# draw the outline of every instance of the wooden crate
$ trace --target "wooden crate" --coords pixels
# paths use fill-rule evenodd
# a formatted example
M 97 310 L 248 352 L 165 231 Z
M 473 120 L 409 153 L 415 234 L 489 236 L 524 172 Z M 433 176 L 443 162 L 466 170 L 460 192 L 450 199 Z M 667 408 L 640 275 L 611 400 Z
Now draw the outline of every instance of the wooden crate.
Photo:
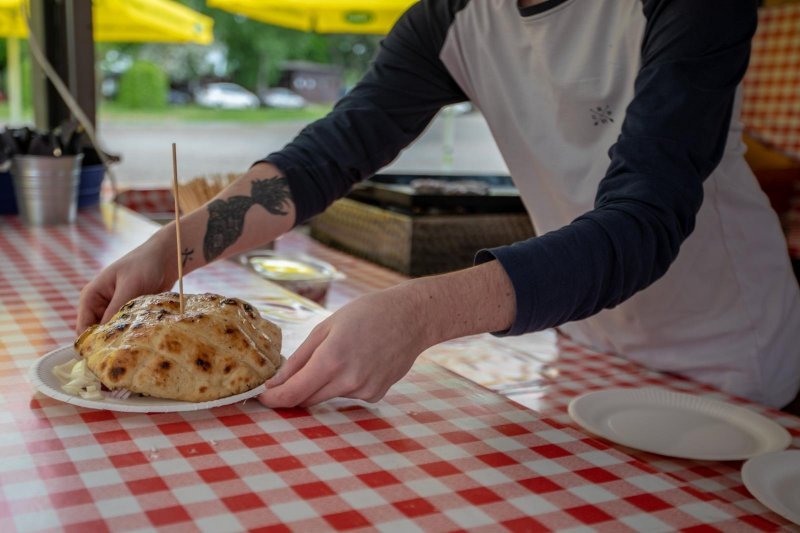
M 445 272 L 472 266 L 474 255 L 478 250 L 507 244 L 533 237 L 534 232 L 526 213 L 488 214 L 406 214 L 344 198 L 334 203 L 323 213 L 313 218 L 309 223 L 311 236 L 321 242 L 411 276 L 420 276 Z

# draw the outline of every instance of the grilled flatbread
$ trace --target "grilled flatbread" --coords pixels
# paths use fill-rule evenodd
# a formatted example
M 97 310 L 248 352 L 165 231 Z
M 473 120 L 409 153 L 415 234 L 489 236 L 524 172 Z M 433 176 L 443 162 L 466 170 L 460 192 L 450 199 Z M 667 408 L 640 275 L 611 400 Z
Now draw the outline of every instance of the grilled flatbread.
M 132 392 L 154 397 L 195 402 L 214 400 L 244 392 L 259 385 L 272 376 L 280 365 L 281 332 L 278 326 L 262 318 L 255 308 L 242 300 L 211 294 L 185 295 L 183 316 L 179 311 L 179 295 L 174 292 L 138 297 L 126 304 L 107 324 L 91 326 L 75 342 L 76 351 L 87 361 L 88 367 L 109 390 L 127 389 Z

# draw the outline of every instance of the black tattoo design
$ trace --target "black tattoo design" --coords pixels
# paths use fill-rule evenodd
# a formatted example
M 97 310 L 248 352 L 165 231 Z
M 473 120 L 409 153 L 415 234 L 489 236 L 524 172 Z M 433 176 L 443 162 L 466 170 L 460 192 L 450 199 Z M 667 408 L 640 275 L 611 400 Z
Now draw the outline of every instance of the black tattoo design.
M 186 248 L 181 252 L 182 258 L 182 266 L 185 267 L 188 261 L 192 260 L 192 256 L 194 252 L 194 250 L 192 249 Z
M 267 180 L 253 180 L 251 187 L 251 195 L 254 202 L 260 205 L 272 214 L 277 215 L 284 216 L 288 213 L 281 209 L 290 200 L 290 193 L 286 177 L 277 177 Z
M 214 200 L 208 206 L 209 217 L 203 246 L 204 258 L 209 262 L 221 255 L 223 251 L 234 243 L 242 235 L 246 212 L 254 205 L 259 205 L 265 208 L 271 214 L 283 216 L 289 213 L 283 209 L 290 199 L 290 193 L 287 179 L 283 177 L 274 177 L 269 179 L 255 180 L 251 182 L 251 196 L 234 196 L 224 200 Z
M 214 200 L 208 205 L 209 217 L 206 234 L 204 240 L 204 256 L 208 263 L 217 257 L 240 237 L 243 229 L 245 214 L 254 204 L 250 197 L 240 196 L 234 196 L 224 200 Z

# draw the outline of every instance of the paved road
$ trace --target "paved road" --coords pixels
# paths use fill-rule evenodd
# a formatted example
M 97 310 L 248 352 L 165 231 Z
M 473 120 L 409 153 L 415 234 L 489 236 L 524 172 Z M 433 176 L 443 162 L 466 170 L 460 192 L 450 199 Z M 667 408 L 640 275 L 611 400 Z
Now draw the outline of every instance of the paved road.
M 300 122 L 274 122 L 264 125 L 217 123 L 166 123 L 152 124 L 113 121 L 100 123 L 99 132 L 101 141 L 108 151 L 122 155 L 122 162 L 113 168 L 122 187 L 144 188 L 153 186 L 169 187 L 172 177 L 171 143 L 176 142 L 178 147 L 179 176 L 183 181 L 201 175 L 244 171 L 252 162 L 281 147 L 293 138 L 305 124 Z M 454 145 L 452 171 L 462 173 L 503 173 L 506 169 L 485 122 L 479 113 L 473 113 L 454 117 Z M 402 153 L 390 168 L 397 171 L 437 171 L 443 169 L 443 121 L 438 117 L 417 142 Z

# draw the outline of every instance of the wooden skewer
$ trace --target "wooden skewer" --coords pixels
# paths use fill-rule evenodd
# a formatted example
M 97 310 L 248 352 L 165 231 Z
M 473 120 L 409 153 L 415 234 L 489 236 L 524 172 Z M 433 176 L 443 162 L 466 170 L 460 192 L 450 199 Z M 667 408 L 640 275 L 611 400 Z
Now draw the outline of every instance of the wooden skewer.
M 179 191 L 177 173 L 177 166 L 176 143 L 172 143 L 173 169 L 173 188 L 175 212 L 176 232 L 177 256 L 178 264 L 179 286 L 179 296 L 180 314 L 182 315 L 184 311 L 184 300 L 182 262 L 182 252 L 180 224 Z

